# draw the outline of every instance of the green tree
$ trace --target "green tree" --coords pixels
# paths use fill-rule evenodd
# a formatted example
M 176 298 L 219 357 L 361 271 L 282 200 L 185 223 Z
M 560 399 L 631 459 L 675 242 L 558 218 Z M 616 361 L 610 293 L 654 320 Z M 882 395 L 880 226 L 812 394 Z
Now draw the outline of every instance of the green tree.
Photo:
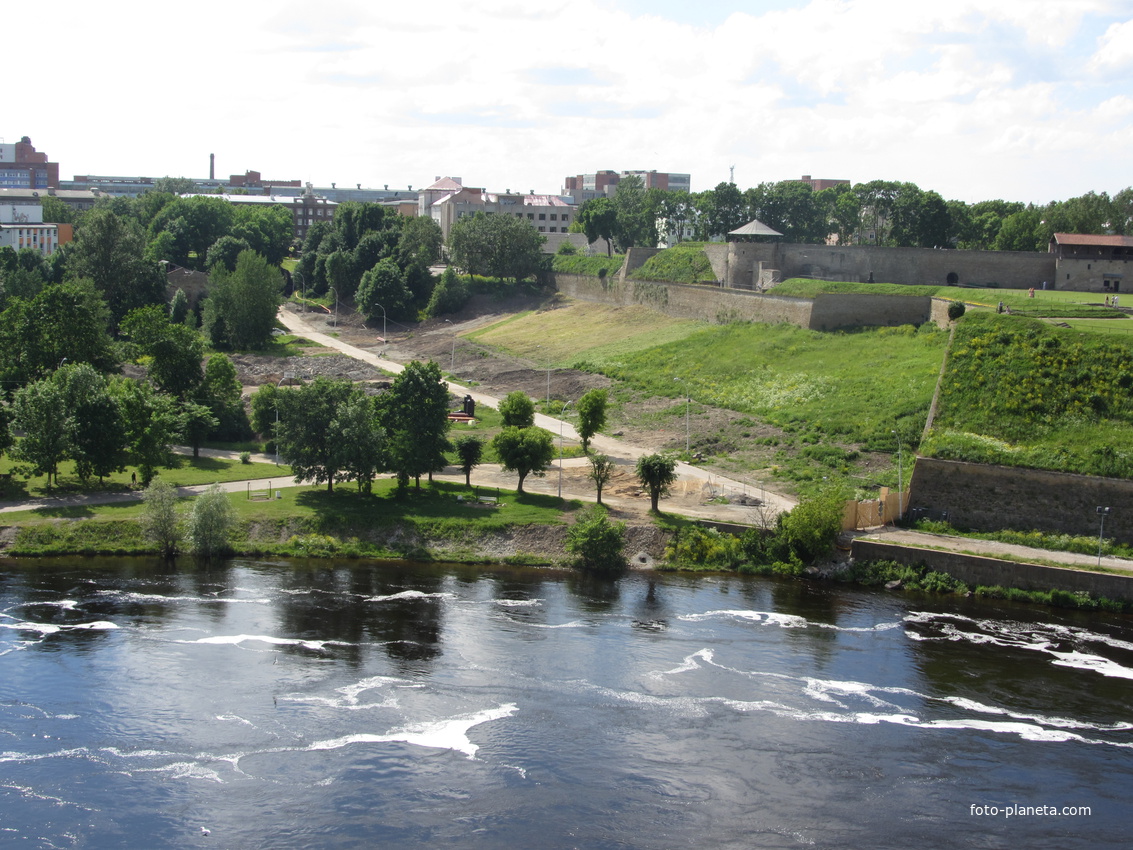
M 277 405 L 280 391 L 275 384 L 262 384 L 251 397 L 251 426 L 255 432 L 265 438 L 274 439 L 274 426 L 278 416 Z
M 334 425 L 339 419 L 339 412 L 355 390 L 349 381 L 333 381 L 319 376 L 308 384 L 297 389 L 278 392 L 279 420 L 276 437 L 279 454 L 291 467 L 297 483 L 310 480 L 318 484 L 327 483 L 327 492 L 333 492 L 334 483 L 340 479 L 346 460 L 346 448 L 341 435 L 335 429 Z
M 11 454 L 14 459 L 30 463 L 37 474 L 46 474 L 48 489 L 57 481 L 58 464 L 68 455 L 73 425 L 67 410 L 65 393 L 58 383 L 48 378 L 24 386 L 15 393 L 12 404 L 13 425 L 16 430 L 24 432 L 24 437 L 13 447 Z
M 264 257 L 270 265 L 278 266 L 287 255 L 292 244 L 294 229 L 292 212 L 280 203 L 267 206 L 241 204 L 233 206 L 234 221 L 231 232 L 232 236 L 248 243 L 250 248 Z
M 212 270 L 221 266 L 229 272 L 235 271 L 237 259 L 242 252 L 253 249 L 251 244 L 245 239 L 227 235 L 221 237 L 208 248 L 205 264 L 207 269 Z
M 808 564 L 828 553 L 834 546 L 838 535 L 842 529 L 844 499 L 837 494 L 828 492 L 812 498 L 803 500 L 790 511 L 779 515 L 772 551 L 779 559 L 797 564 Z
M 176 508 L 178 499 L 175 487 L 157 477 L 145 490 L 143 496 L 144 507 L 141 519 L 142 530 L 145 538 L 157 546 L 162 557 L 169 558 L 175 555 L 182 536 Z
M 472 470 L 480 464 L 483 456 L 484 442 L 479 438 L 472 435 L 466 435 L 457 439 L 454 444 L 461 471 L 466 475 L 466 486 L 471 487 L 470 478 Z
M 126 445 L 121 411 L 109 391 L 107 379 L 87 363 L 66 364 L 55 372 L 51 379 L 62 389 L 67 413 L 69 455 L 74 462 L 79 477 L 85 484 L 93 474 L 101 481 L 108 475 L 123 468 Z
M 723 236 L 746 223 L 744 219 L 746 213 L 743 195 L 734 184 L 721 182 L 714 189 L 701 193 L 697 199 L 697 205 L 700 213 L 698 225 L 702 238 L 709 239 Z
M 123 320 L 119 330 L 136 344 L 141 354 L 149 359 L 148 374 L 160 389 L 179 398 L 184 398 L 202 383 L 201 362 L 205 347 L 203 338 L 194 330 L 183 324 L 174 323 L 165 309 L 158 304 L 131 311 Z
M 12 411 L 10 406 L 0 400 L 0 456 L 9 449 L 13 442 L 13 436 L 11 432 Z
M 425 311 L 427 317 L 434 317 L 457 312 L 463 308 L 467 302 L 470 294 L 467 288 L 451 267 L 447 267 L 434 288 Z M 563 245 L 571 244 L 564 241 Z
M 429 216 L 416 216 L 403 220 L 397 245 L 398 263 L 405 268 L 415 262 L 428 266 L 435 265 L 440 261 L 444 238 L 440 226 Z
M 640 457 L 636 465 L 636 473 L 642 486 L 649 490 L 651 502 L 651 509 L 655 514 L 659 509 L 659 500 L 661 496 L 667 495 L 669 486 L 677 480 L 676 466 L 677 462 L 675 458 L 666 454 L 653 454 Z
M 589 466 L 588 475 L 595 485 L 597 492 L 597 504 L 602 505 L 602 491 L 611 478 L 616 466 L 615 462 L 606 455 L 602 454 L 589 455 Z
M 219 425 L 219 420 L 210 407 L 191 401 L 183 401 L 181 405 L 181 430 L 186 440 L 192 448 L 194 458 L 199 457 L 199 448 L 208 437 Z
M 235 523 L 235 513 L 227 494 L 218 484 L 213 484 L 195 499 L 188 519 L 185 536 L 193 553 L 201 557 L 210 558 L 230 551 L 229 535 Z
M 524 480 L 530 474 L 541 476 L 554 458 L 554 446 L 551 434 L 544 429 L 533 427 L 518 428 L 509 426 L 504 428 L 492 441 L 492 446 L 500 460 L 504 471 L 517 473 L 519 478 L 517 492 L 522 494 Z
M 517 390 L 510 393 L 500 401 L 498 408 L 504 427 L 527 428 L 534 426 L 535 414 L 535 405 L 532 399 L 524 392 Z
M 261 256 L 251 251 L 240 253 L 233 273 L 219 267 L 212 275 L 210 295 L 205 302 L 204 325 L 214 346 L 230 346 L 237 349 L 258 349 L 266 347 L 270 341 L 276 313 L 282 301 L 281 289 L 282 279 L 278 269 L 272 266 Z
M 373 321 L 385 315 L 392 318 L 404 319 L 409 317 L 411 301 L 411 295 L 406 285 L 402 271 L 393 260 L 388 258 L 382 260 L 371 269 L 363 274 L 361 283 L 358 288 L 356 299 L 357 308 L 369 321 Z
M 457 220 L 450 230 L 448 248 L 454 265 L 471 275 L 492 276 L 517 282 L 533 275 L 543 267 L 541 248 L 547 238 L 526 220 L 509 215 L 487 215 L 479 211 L 474 216 L 466 216 Z
M 608 394 L 605 389 L 593 389 L 582 395 L 577 404 L 579 419 L 577 430 L 581 440 L 583 451 L 589 452 L 589 440 L 606 425 Z
M 566 550 L 576 556 L 576 564 L 582 568 L 604 573 L 619 572 L 627 566 L 624 553 L 626 526 L 624 522 L 610 523 L 606 509 L 599 505 L 585 510 L 567 530 Z
M 618 210 L 610 199 L 602 197 L 589 200 L 583 203 L 576 217 L 576 223 L 580 225 L 589 242 L 593 243 L 600 239 L 606 240 L 608 256 L 612 256 L 612 248 L 613 240 L 618 232 Z
M 190 307 L 188 298 L 182 288 L 178 288 L 175 292 L 169 304 L 169 315 L 170 321 L 176 324 L 184 324 L 190 312 Z
M 141 474 L 143 484 L 148 486 L 159 466 L 169 466 L 172 444 L 182 438 L 183 421 L 176 400 L 170 396 L 156 391 L 151 384 L 126 378 L 115 378 L 109 382 L 108 389 L 122 414 L 124 433 L 128 454 L 127 460 L 136 466 Z
M 629 175 L 621 179 L 617 186 L 617 190 L 612 200 L 617 216 L 617 231 L 616 238 L 620 248 L 624 250 L 634 246 L 655 247 L 657 243 L 657 237 L 655 220 L 646 203 L 646 194 L 642 179 L 636 175 Z
M 76 235 L 67 264 L 67 276 L 72 279 L 88 278 L 103 296 L 109 308 L 113 329 L 130 310 L 153 304 L 165 303 L 166 278 L 158 264 L 146 259 L 146 239 L 135 221 L 120 218 L 107 208 L 97 208 L 85 214 Z
M 419 488 L 421 475 L 443 470 L 447 464 L 445 453 L 450 447 L 447 435 L 451 423 L 448 418 L 449 394 L 438 363 L 411 361 L 394 380 L 390 389 L 379 397 L 377 405 L 379 422 L 387 435 L 390 468 L 397 474 L 400 485 L 405 486 L 411 477 Z
M 345 480 L 357 481 L 359 492 L 369 495 L 372 491 L 372 482 L 377 473 L 388 466 L 385 442 L 385 433 L 378 423 L 374 400 L 356 389 L 339 409 L 337 417 L 331 424 L 331 430 L 342 441 L 343 449 L 342 464 Z

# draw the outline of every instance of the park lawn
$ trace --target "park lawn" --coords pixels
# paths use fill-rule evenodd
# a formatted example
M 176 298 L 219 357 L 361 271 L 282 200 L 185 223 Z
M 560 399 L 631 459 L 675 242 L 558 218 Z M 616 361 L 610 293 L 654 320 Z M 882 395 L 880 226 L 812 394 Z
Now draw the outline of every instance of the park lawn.
M 565 306 L 551 311 L 522 313 L 465 335 L 469 339 L 520 357 L 528 358 L 544 368 L 571 367 L 581 362 L 603 364 L 633 352 L 648 349 L 661 343 L 679 340 L 705 327 L 703 322 L 676 319 L 642 306 L 623 307 L 568 300 Z
M 51 489 L 46 489 L 46 475 L 35 475 L 25 479 L 19 471 L 23 465 L 12 460 L 7 453 L 0 459 L 0 474 L 12 473 L 12 480 L 5 483 L 0 491 L 0 498 L 7 501 L 70 494 L 128 490 L 133 484 L 131 469 L 111 474 L 100 483 L 96 477 L 84 484 L 75 473 L 73 461 L 66 461 L 59 464 L 58 484 Z M 158 476 L 175 486 L 189 486 L 250 479 L 288 478 L 291 469 L 285 465 L 258 463 L 242 464 L 238 460 L 202 457 L 194 458 L 190 455 L 173 455 L 173 467 L 159 469 Z
M 475 488 L 475 493 L 460 485 L 440 481 L 398 494 L 394 479 L 375 480 L 373 495 L 363 497 L 352 486 L 341 486 L 332 494 L 319 485 L 282 489 L 282 499 L 251 500 L 243 493 L 227 494 L 238 520 L 230 539 L 235 552 L 313 557 L 430 557 L 422 549 L 394 550 L 364 540 L 372 530 L 399 527 L 424 539 L 473 542 L 478 538 L 516 525 L 561 524 L 565 515 L 581 509 L 582 503 L 540 494 L 523 494 L 492 488 Z M 10 550 L 12 555 L 85 554 L 140 554 L 153 551 L 141 532 L 142 502 L 125 504 L 53 508 L 0 515 L 0 525 L 21 527 Z M 472 503 L 471 495 L 498 497 L 498 505 Z M 191 510 L 191 497 L 180 508 L 183 515 Z M 59 519 L 80 519 L 84 522 L 59 523 Z

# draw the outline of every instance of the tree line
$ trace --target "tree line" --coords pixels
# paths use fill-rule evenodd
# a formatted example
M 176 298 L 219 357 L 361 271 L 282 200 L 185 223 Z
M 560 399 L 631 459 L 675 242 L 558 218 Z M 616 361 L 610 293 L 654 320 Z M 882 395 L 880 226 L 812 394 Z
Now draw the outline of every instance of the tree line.
M 835 237 L 838 244 L 895 247 L 941 247 L 977 250 L 1045 251 L 1054 232 L 1133 235 L 1133 186 L 1112 195 L 1090 192 L 1082 196 L 1038 205 L 996 199 L 974 203 L 944 199 L 939 193 L 905 182 L 878 180 L 855 184 L 844 184 L 816 191 L 800 180 L 768 182 L 741 191 L 735 184 L 722 182 L 712 189 L 697 193 L 644 188 L 641 178 L 633 174 L 620 180 L 615 195 L 588 200 L 581 206 L 571 230 L 585 233 L 590 242 L 605 241 L 609 254 L 636 246 L 655 247 L 659 242 L 706 241 L 721 237 L 755 219 L 782 233 L 786 242 L 822 244 Z

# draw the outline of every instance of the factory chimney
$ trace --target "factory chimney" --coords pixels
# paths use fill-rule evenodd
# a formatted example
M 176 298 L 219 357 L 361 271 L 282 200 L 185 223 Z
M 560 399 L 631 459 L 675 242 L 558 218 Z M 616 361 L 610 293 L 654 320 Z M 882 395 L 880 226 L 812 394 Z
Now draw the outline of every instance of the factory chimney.
M 209 180 L 211 181 L 215 179 L 215 154 L 210 153 L 210 163 Z

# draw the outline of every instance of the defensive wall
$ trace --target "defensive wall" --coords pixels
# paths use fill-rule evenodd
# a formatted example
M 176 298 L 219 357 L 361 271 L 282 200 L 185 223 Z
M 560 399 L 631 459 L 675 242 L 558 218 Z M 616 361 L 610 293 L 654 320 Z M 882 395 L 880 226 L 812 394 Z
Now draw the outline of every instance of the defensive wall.
M 1126 544 L 1133 542 L 1133 481 L 1121 479 L 918 457 L 910 483 L 909 510 L 937 517 L 946 511 L 948 520 L 954 526 L 982 530 L 1013 529 L 1023 531 L 1035 530 L 1089 536 L 1098 535 L 1102 528 L 1097 507 L 1113 508 L 1105 520 L 1104 536 Z
M 857 294 L 825 294 L 812 299 L 756 293 L 749 290 L 726 289 L 709 284 L 694 285 L 626 279 L 622 274 L 606 278 L 556 273 L 551 276 L 558 291 L 577 299 L 620 306 L 643 304 L 673 317 L 720 323 L 735 321 L 774 323 L 785 322 L 813 330 L 828 331 L 866 326 L 895 326 L 936 321 L 943 326 L 947 325 L 947 302 L 927 297 Z
M 1034 564 L 1010 562 L 981 556 L 866 540 L 858 538 L 851 542 L 851 557 L 855 560 L 869 561 L 886 560 L 909 566 L 923 565 L 930 570 L 945 573 L 970 585 L 998 586 L 1028 590 L 1041 590 L 1060 589 L 1072 592 L 1087 592 L 1096 597 L 1102 596 L 1113 599 L 1133 600 L 1133 576 L 1100 573 Z
M 1056 259 L 1054 254 L 1037 252 L 973 251 L 947 249 L 901 248 L 881 248 L 866 246 L 835 246 L 811 244 L 730 242 L 723 246 L 707 246 L 706 251 L 717 278 L 730 288 L 758 289 L 762 270 L 777 270 L 780 278 L 807 277 L 829 280 L 863 282 L 870 281 L 922 285 L 962 285 L 1041 289 L 1045 281 L 1049 289 L 1056 285 Z

